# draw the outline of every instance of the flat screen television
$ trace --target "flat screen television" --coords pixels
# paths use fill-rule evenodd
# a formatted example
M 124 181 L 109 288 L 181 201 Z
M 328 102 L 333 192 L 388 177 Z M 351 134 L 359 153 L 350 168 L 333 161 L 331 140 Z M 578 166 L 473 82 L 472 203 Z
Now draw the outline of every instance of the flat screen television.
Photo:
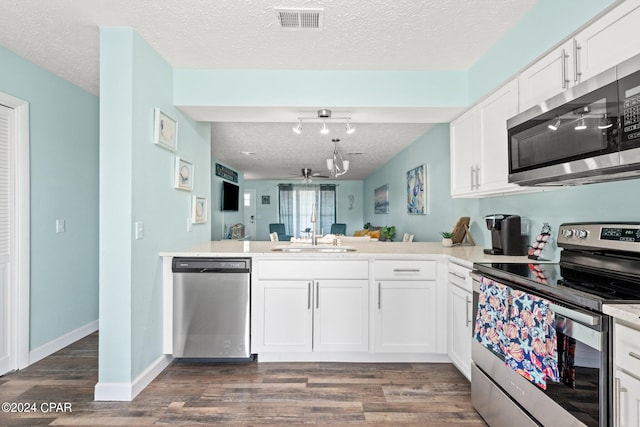
M 222 201 L 221 211 L 239 211 L 239 186 L 225 181 L 223 181 L 222 186 L 222 193 L 221 197 Z

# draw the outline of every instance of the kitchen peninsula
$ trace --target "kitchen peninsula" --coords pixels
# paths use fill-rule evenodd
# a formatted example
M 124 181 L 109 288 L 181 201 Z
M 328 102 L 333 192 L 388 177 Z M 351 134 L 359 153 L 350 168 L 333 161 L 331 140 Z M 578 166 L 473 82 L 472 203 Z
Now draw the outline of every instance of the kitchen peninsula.
M 164 301 L 163 346 L 165 354 L 172 354 L 173 279 L 172 262 L 174 257 L 200 257 L 251 258 L 251 353 L 258 354 L 258 361 L 307 361 L 378 362 L 453 362 L 469 378 L 470 351 L 471 305 L 471 279 L 469 275 L 474 262 L 526 262 L 526 257 L 486 255 L 480 246 L 443 247 L 439 242 L 382 242 L 350 243 L 343 246 L 319 245 L 314 247 L 278 242 L 228 240 L 207 242 L 185 251 L 163 252 Z

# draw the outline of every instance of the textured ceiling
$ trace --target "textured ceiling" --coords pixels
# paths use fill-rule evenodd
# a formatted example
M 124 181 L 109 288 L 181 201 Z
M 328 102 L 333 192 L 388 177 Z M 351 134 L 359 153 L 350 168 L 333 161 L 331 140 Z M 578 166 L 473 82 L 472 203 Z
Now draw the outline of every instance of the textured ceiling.
M 99 94 L 99 26 L 128 26 L 133 28 L 174 67 L 209 69 L 354 70 L 467 70 L 531 8 L 538 0 L 319 0 L 315 1 L 285 0 L 0 0 L 0 45 L 94 94 Z M 241 108 L 222 113 L 228 122 L 217 131 L 214 123 L 214 156 L 244 172 L 247 166 L 258 167 L 245 159 L 237 161 L 231 157 L 233 142 L 225 139 L 242 135 L 249 141 L 250 129 L 262 126 L 262 136 L 271 135 L 270 150 L 283 160 L 289 157 L 287 149 L 295 144 L 290 127 L 280 124 L 247 126 L 247 114 Z M 283 31 L 278 28 L 274 7 L 297 7 L 302 6 L 324 7 L 324 25 L 321 31 L 297 32 Z M 414 138 L 415 129 L 405 132 L 399 127 L 390 125 L 382 138 L 369 140 L 370 161 L 363 168 L 370 172 L 388 157 L 382 144 L 388 145 L 394 129 L 396 134 L 394 146 L 396 151 L 411 143 L 403 138 Z M 369 122 L 409 122 L 400 111 L 377 111 Z M 199 111 L 190 111 L 191 117 L 201 116 L 203 120 L 211 120 L 205 106 Z M 433 116 L 422 114 L 422 122 L 434 123 L 444 114 L 436 112 Z M 276 113 L 266 110 L 249 114 L 267 117 Z M 354 179 L 359 160 L 353 159 L 354 173 L 346 174 Z M 355 105 L 349 115 L 355 118 L 360 113 Z M 367 133 L 364 121 L 357 133 Z M 380 125 L 370 125 L 380 133 Z

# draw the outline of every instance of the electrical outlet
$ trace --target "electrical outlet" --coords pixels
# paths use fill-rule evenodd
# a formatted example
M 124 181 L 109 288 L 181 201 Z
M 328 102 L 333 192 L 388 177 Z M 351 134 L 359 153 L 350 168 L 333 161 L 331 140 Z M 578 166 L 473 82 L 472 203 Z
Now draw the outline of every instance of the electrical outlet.
M 65 220 L 63 219 L 57 219 L 56 222 L 56 233 L 63 233 L 66 231 L 65 228 Z
M 143 239 L 144 237 L 144 223 L 140 221 L 135 223 L 135 239 L 138 240 Z

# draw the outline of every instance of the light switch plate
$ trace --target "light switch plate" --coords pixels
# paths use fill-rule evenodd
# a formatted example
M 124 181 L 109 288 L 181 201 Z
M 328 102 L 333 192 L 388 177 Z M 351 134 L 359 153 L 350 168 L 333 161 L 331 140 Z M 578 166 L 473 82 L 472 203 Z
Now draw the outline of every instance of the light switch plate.
M 66 231 L 65 228 L 66 224 L 64 219 L 57 219 L 56 222 L 56 233 L 63 233 Z
M 138 240 L 143 239 L 144 237 L 144 223 L 140 221 L 135 223 L 135 239 Z
M 192 222 L 191 218 L 187 218 L 187 232 L 191 232 L 192 230 Z

